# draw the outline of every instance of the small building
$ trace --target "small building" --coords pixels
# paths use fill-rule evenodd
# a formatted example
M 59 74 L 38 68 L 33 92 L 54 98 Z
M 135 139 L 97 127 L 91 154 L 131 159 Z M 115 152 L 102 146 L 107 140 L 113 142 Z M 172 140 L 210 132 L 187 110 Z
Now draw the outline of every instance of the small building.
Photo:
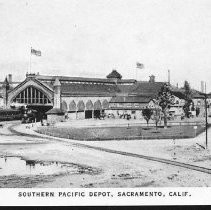
M 52 109 L 46 112 L 47 118 L 49 123 L 52 124 L 56 123 L 57 122 L 61 122 L 65 120 L 64 116 L 64 112 L 59 108 L 52 108 Z

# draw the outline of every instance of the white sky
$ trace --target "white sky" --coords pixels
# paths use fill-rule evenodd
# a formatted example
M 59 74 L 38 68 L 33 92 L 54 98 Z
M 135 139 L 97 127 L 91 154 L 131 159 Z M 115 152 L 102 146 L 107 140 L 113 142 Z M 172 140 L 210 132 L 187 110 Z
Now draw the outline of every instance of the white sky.
M 123 78 L 135 78 L 136 62 L 145 64 L 145 69 L 139 71 L 138 80 L 148 80 L 149 74 L 154 74 L 157 81 L 167 81 L 167 69 L 171 70 L 171 80 L 173 84 L 179 83 L 179 87 L 183 85 L 185 78 L 190 82 L 191 87 L 199 89 L 201 80 L 207 81 L 207 92 L 211 92 L 211 81 L 207 78 L 211 77 L 211 0 L 205 0 L 86 0 L 0 0 L 0 80 L 3 80 L 8 73 L 12 73 L 14 80 L 21 80 L 25 78 L 25 74 L 29 68 L 30 47 L 43 52 L 41 57 L 32 56 L 32 72 L 40 72 L 40 74 L 94 77 L 105 77 L 112 69 L 116 69 L 122 74 Z

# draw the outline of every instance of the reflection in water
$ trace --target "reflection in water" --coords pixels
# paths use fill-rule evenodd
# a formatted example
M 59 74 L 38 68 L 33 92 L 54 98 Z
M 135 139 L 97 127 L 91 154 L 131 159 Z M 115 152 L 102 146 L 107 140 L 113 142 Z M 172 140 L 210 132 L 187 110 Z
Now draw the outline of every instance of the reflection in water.
M 52 162 L 43 162 L 39 161 L 39 162 L 32 160 L 22 160 L 21 158 L 17 157 L 9 157 L 3 156 L 5 157 L 0 157 L 0 176 L 16 174 L 14 175 L 41 175 L 39 174 L 46 175 L 52 174 L 67 173 L 73 173 L 78 172 L 78 168 L 70 164 L 66 164 L 50 161 Z
M 33 166 L 35 166 L 35 161 L 33 160 L 26 160 L 25 163 L 26 161 L 26 165 Z

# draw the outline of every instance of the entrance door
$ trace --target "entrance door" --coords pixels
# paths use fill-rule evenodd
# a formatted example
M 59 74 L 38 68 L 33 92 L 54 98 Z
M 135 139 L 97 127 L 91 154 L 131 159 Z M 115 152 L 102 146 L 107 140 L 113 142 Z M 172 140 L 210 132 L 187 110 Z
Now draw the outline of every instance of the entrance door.
M 36 110 L 36 121 L 41 121 L 43 119 L 47 119 L 47 115 L 45 113 L 54 107 L 50 106 L 39 106 L 27 105 L 28 110 L 29 109 Z
M 94 118 L 100 118 L 100 110 L 94 110 Z
M 92 118 L 92 110 L 86 110 L 85 113 L 85 119 L 89 119 Z

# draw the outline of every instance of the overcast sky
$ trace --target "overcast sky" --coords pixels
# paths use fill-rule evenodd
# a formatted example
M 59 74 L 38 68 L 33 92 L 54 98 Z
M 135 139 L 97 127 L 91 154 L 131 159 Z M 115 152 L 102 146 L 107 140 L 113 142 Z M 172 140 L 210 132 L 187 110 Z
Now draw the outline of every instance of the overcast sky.
M 3 80 L 8 73 L 12 73 L 14 80 L 21 80 L 25 78 L 25 73 L 29 71 L 30 47 L 43 52 L 41 57 L 32 56 L 32 72 L 38 72 L 45 75 L 60 75 L 94 77 L 105 77 L 112 69 L 116 69 L 122 74 L 123 78 L 135 78 L 136 62 L 144 63 L 145 68 L 138 71 L 138 80 L 148 80 L 149 74 L 154 74 L 157 81 L 167 81 L 167 69 L 171 70 L 171 80 L 173 84 L 179 83 L 179 86 L 183 85 L 185 79 L 189 81 L 192 87 L 199 89 L 201 80 L 207 81 L 207 90 L 211 92 L 211 46 L 211 0 L 205 0 L 85 0 L 0 0 L 0 80 Z

